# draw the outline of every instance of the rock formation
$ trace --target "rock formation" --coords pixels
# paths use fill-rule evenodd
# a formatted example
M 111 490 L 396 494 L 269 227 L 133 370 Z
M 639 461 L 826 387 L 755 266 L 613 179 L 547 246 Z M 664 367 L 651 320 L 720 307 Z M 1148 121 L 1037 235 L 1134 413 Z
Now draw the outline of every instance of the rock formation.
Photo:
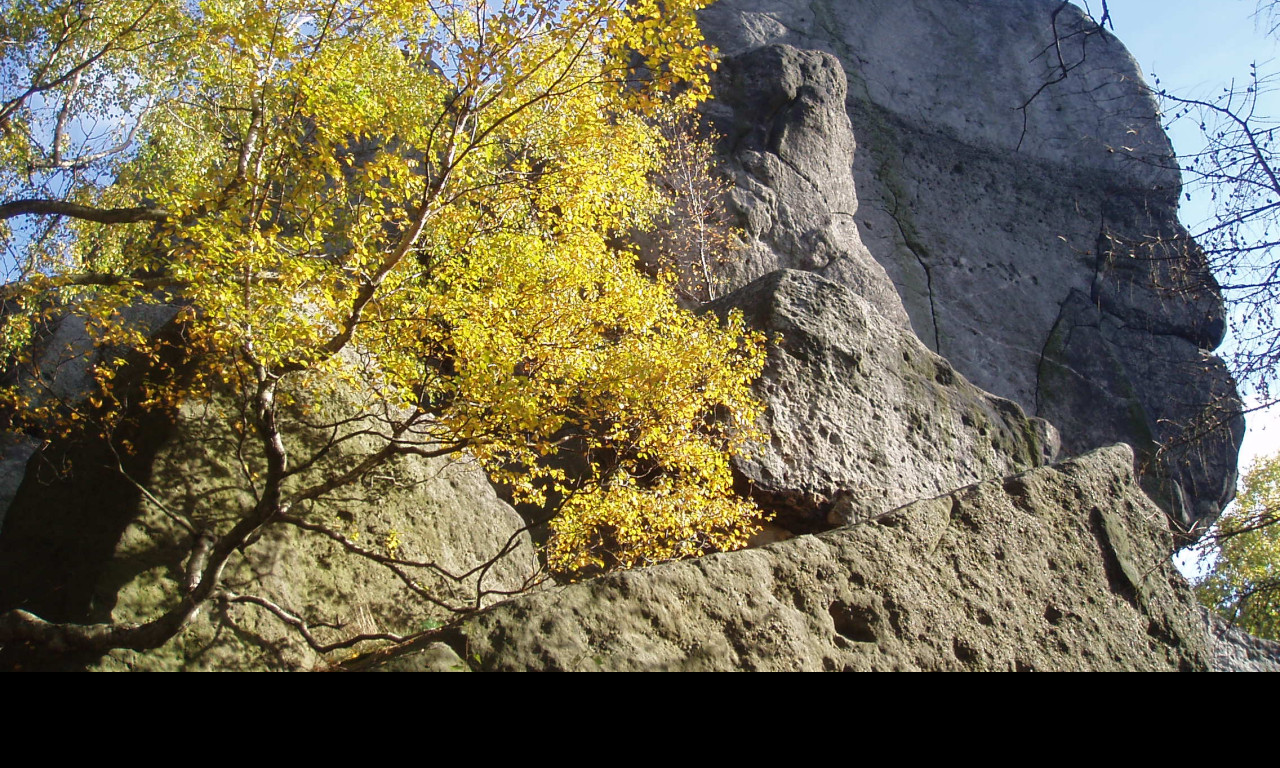
M 739 286 L 778 267 L 809 270 L 851 287 L 896 324 L 905 312 L 919 338 L 978 386 L 1057 426 L 1067 455 L 1120 441 L 1136 446 L 1146 487 L 1182 528 L 1202 530 L 1232 496 L 1242 422 L 1210 408 L 1235 408 L 1234 383 L 1212 351 L 1222 340 L 1225 320 L 1220 295 L 1197 250 L 1177 223 L 1180 176 L 1138 67 L 1119 42 L 1071 5 L 1054 18 L 1055 0 L 997 0 L 960 4 L 946 0 L 721 0 L 703 14 L 704 30 L 726 56 L 707 115 L 724 138 L 724 151 L 737 186 L 730 198 L 750 241 L 744 259 L 727 270 L 729 282 Z M 1054 52 L 1054 38 L 1062 40 L 1064 74 Z M 1159 444 L 1177 446 L 1156 456 Z
M 1210 629 L 1210 635 L 1214 656 L 1212 666 L 1213 671 L 1230 672 L 1280 672 L 1280 643 L 1255 637 L 1235 627 L 1216 615 L 1206 614 Z
M 321 513 L 329 533 L 295 527 L 246 551 L 226 581 L 281 604 L 307 606 L 307 621 L 344 621 L 366 633 L 409 633 L 436 626 L 446 615 L 431 603 L 406 599 L 405 580 L 343 558 L 343 547 L 412 547 L 411 556 L 463 574 L 510 548 L 510 554 L 458 583 L 437 578 L 430 593 L 486 607 L 462 624 L 361 666 L 386 670 L 665 669 L 891 670 L 1280 669 L 1276 648 L 1206 620 L 1169 560 L 1175 533 L 1202 529 L 1232 496 L 1241 421 L 1199 434 L 1207 405 L 1235 403 L 1234 383 L 1213 353 L 1224 331 L 1222 298 L 1175 217 L 1180 178 L 1139 70 L 1120 44 L 1077 9 L 1051 0 L 721 0 L 703 14 L 705 33 L 725 53 L 705 115 L 721 136 L 730 207 L 747 239 L 719 277 L 735 289 L 704 311 L 738 311 L 771 338 L 767 368 L 756 390 L 767 403 L 767 443 L 734 466 L 740 489 L 777 516 L 772 545 L 538 590 L 496 605 L 500 592 L 526 591 L 539 569 L 522 521 L 473 466 L 407 458 L 383 478 Z M 35 454 L 18 444 L 0 465 L 0 611 L 27 606 L 56 621 L 126 620 L 172 600 L 183 577 L 182 533 L 164 511 L 238 492 L 220 484 L 237 458 L 225 415 L 215 401 L 139 426 L 129 475 L 162 492 L 149 497 L 92 443 Z M 70 666 L 113 669 L 306 669 L 322 658 L 266 605 L 222 601 L 188 633 L 158 651 L 73 660 Z M 313 407 L 341 409 L 341 390 L 298 394 Z M 40 665 L 39 649 L 6 648 L 0 662 Z
M 740 309 L 750 324 L 773 338 L 764 375 L 755 388 L 769 406 L 761 425 L 772 440 L 749 457 L 736 460 L 738 474 L 761 505 L 777 514 L 776 522 L 792 532 L 814 532 L 872 517 L 915 500 L 931 497 L 982 480 L 1015 474 L 1052 460 L 1057 452 L 1057 434 L 1046 421 L 1026 418 L 1018 404 L 983 392 L 956 373 L 947 361 L 927 349 L 912 332 L 891 323 L 868 302 L 843 285 L 811 273 L 780 269 L 711 305 L 717 310 Z
M 1163 518 L 1134 481 L 1131 450 L 1120 447 L 911 504 L 875 519 L 824 534 L 803 537 L 759 549 L 622 573 L 513 600 L 465 624 L 456 649 L 483 670 L 1052 670 L 1204 670 L 1210 665 L 1210 652 L 1201 616 L 1185 582 L 1173 570 L 1166 553 L 1171 542 Z
M 222 581 L 231 595 L 259 597 L 267 603 L 216 601 L 175 639 L 153 652 L 115 651 L 103 657 L 49 657 L 35 649 L 0 646 L 0 669 L 82 668 L 112 670 L 313 669 L 326 661 L 271 609 L 297 612 L 310 626 L 344 626 L 338 637 L 329 631 L 317 641 L 328 644 L 351 634 L 406 635 L 442 624 L 454 615 L 447 607 L 482 606 L 537 583 L 542 573 L 520 516 L 495 493 L 483 472 L 469 463 L 407 456 L 307 511 L 308 528 L 279 524 L 232 563 Z M 100 439 L 75 440 L 35 454 L 12 498 L 0 540 L 0 612 L 20 607 L 51 621 L 82 623 L 146 621 L 157 617 L 181 598 L 191 537 L 183 518 L 209 528 L 227 523 L 250 499 L 240 461 L 257 467 L 256 457 L 243 455 L 225 401 L 187 403 L 175 415 L 156 413 L 131 422 L 121 437 L 135 448 L 131 455 L 116 455 Z M 403 578 L 369 559 L 350 556 L 348 546 L 434 565 L 428 569 L 402 569 Z M 316 414 L 343 413 L 343 389 L 307 392 L 307 405 Z M 323 433 L 337 454 L 335 467 L 363 455 L 359 438 L 339 440 Z M 346 423 L 344 437 L 357 434 L 366 424 Z

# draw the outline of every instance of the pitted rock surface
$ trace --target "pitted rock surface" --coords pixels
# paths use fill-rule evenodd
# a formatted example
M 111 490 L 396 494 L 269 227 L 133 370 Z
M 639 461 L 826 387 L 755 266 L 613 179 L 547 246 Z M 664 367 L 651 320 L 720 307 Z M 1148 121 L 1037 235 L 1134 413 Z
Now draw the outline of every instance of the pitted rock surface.
M 1132 451 L 1121 445 L 1001 481 L 987 482 L 905 507 L 863 524 L 760 548 L 618 574 L 513 600 L 467 623 L 459 645 L 474 668 L 488 670 L 1205 670 L 1212 660 L 1205 626 L 1190 590 L 1164 554 L 1171 542 L 1161 513 L 1144 495 L 1134 479 Z
M 755 388 L 768 407 L 761 426 L 771 440 L 734 464 L 741 480 L 762 506 L 778 514 L 777 523 L 794 532 L 812 532 L 868 518 L 915 500 L 932 497 L 978 481 L 1015 474 L 1053 459 L 1058 444 L 1053 428 L 1042 420 L 1027 418 L 1018 404 L 980 391 L 906 329 L 888 324 L 872 305 L 844 285 L 805 271 L 777 271 L 711 305 L 716 311 L 741 310 L 748 323 L 771 338 L 765 372 Z

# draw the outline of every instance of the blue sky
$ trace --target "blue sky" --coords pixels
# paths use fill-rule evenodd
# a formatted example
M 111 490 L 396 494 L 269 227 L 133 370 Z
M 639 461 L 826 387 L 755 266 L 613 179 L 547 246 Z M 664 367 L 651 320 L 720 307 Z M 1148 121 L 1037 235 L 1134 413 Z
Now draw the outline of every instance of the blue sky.
M 1108 0 L 1116 35 L 1123 41 L 1148 74 L 1154 70 L 1166 85 L 1183 90 L 1198 91 L 1200 95 L 1212 93 L 1222 82 L 1245 74 L 1250 63 L 1255 60 L 1261 64 L 1276 57 L 1277 47 L 1253 21 L 1254 0 Z M 1100 0 L 1087 0 L 1096 16 L 1101 8 Z
M 1280 44 L 1265 34 L 1266 27 L 1254 22 L 1255 0 L 1108 0 L 1115 32 L 1138 61 L 1151 84 L 1155 84 L 1152 73 L 1159 77 L 1160 85 L 1175 94 L 1195 98 L 1212 98 L 1234 78 L 1240 82 L 1248 76 L 1250 64 L 1257 62 L 1260 73 L 1280 73 Z M 1280 406 L 1248 417 L 1249 431 L 1241 458 L 1242 470 L 1256 456 L 1280 451 Z M 1196 150 L 1199 134 L 1191 120 L 1182 125 L 1175 125 L 1170 136 L 1179 155 Z M 1183 219 L 1192 228 L 1207 215 L 1195 202 L 1184 204 Z M 1270 115 L 1280 115 L 1280 94 L 1272 94 Z M 1102 12 L 1100 0 L 1088 0 L 1087 4 L 1096 17 Z M 1080 5 L 1086 5 L 1085 0 L 1075 0 Z

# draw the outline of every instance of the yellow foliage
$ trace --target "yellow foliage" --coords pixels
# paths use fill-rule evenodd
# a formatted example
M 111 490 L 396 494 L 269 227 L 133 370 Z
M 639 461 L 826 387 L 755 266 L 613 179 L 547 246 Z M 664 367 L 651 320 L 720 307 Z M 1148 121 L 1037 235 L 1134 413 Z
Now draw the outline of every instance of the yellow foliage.
M 1245 472 L 1238 497 L 1217 522 L 1201 548 L 1212 557 L 1210 568 L 1197 581 L 1195 588 L 1200 601 L 1232 623 L 1257 636 L 1280 641 L 1280 454 L 1258 458 Z
M 199 370 L 151 398 L 165 404 L 212 386 L 244 392 L 268 461 L 254 513 L 269 521 L 266 506 L 287 509 L 358 479 L 359 471 L 320 486 L 289 486 L 290 453 L 275 396 L 289 382 L 346 376 L 368 393 L 367 410 L 384 415 L 383 443 L 370 462 L 407 452 L 464 451 L 476 457 L 523 502 L 560 504 L 547 552 L 553 568 L 571 574 L 650 563 L 742 546 L 760 514 L 732 493 L 728 457 L 744 451 L 760 408 L 749 387 L 763 365 L 763 341 L 734 316 L 723 323 L 679 309 L 670 279 L 653 281 L 640 274 L 620 235 L 650 226 L 665 204 L 653 181 L 665 142 L 650 118 L 656 111 L 687 110 L 705 96 L 710 59 L 694 18 L 700 0 L 579 0 L 549 1 L 293 0 L 24 0 L 0 12 L 8 44 L 0 64 L 40 92 L 6 91 L 0 110 L 0 200 L 55 196 L 100 211 L 148 208 L 164 216 L 106 223 L 81 216 L 32 219 L 24 233 L 4 233 L 12 261 L 0 345 L 20 363 L 48 318 L 71 310 L 85 316 L 98 343 L 144 350 L 151 341 L 123 319 L 126 308 L 149 303 L 182 307 L 187 348 L 199 351 Z M 25 384 L 7 395 L 19 425 L 42 418 L 78 419 L 78 413 L 34 403 Z M 112 403 L 115 365 L 100 365 L 95 419 Z M 91 121 L 113 119 L 124 149 L 86 132 Z M 384 544 L 393 557 L 402 542 L 394 531 Z M 568 452 L 579 462 L 575 472 L 563 469 Z

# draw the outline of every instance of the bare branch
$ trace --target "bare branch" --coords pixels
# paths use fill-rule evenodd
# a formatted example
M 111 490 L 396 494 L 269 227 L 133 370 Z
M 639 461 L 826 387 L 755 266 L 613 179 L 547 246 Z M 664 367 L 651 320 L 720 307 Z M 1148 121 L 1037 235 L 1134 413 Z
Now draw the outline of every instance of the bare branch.
M 66 201 L 42 199 L 22 199 L 0 204 L 0 221 L 23 215 L 54 215 L 63 216 L 106 224 L 121 224 L 145 222 L 164 222 L 169 220 L 170 216 L 169 212 L 157 206 L 142 206 L 127 208 L 96 208 Z
M 246 604 L 261 607 L 294 629 L 315 652 L 322 655 L 352 647 L 366 641 L 383 641 L 397 644 L 407 642 L 410 638 L 388 633 L 359 634 L 334 643 L 321 643 L 315 638 L 308 623 L 295 614 L 266 599 L 249 595 L 240 595 L 230 592 L 224 592 L 219 595 L 219 600 L 228 604 Z

